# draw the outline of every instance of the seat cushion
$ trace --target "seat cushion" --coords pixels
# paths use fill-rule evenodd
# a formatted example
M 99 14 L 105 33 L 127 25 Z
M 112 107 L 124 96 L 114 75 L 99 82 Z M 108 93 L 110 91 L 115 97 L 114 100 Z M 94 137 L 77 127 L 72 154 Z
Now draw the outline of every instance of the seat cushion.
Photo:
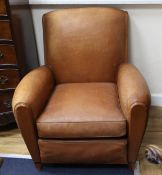
M 37 120 L 37 124 L 38 136 L 42 138 L 91 138 L 114 137 L 120 137 L 126 135 L 126 120 L 121 111 L 118 100 L 117 89 L 116 85 L 113 83 L 73 83 L 69 84 L 65 84 L 57 85 L 43 112 Z

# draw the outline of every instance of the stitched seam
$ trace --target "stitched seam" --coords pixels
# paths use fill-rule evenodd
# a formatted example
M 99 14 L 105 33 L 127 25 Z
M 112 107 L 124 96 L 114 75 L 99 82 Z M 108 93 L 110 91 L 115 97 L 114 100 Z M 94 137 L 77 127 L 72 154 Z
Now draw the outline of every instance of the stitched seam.
M 128 14 L 126 13 L 124 13 L 125 23 L 125 54 L 124 52 L 125 56 L 125 62 L 128 62 Z
M 64 141 L 66 140 L 52 140 L 52 142 L 61 142 L 67 144 L 75 144 L 80 142 L 81 143 L 90 143 L 91 141 L 92 145 L 94 143 L 103 143 L 108 142 L 109 143 L 119 141 L 124 141 L 117 144 L 119 144 L 124 143 L 122 144 L 127 144 L 127 140 L 125 139 L 118 139 L 114 140 L 110 139 L 112 140 L 103 140 L 105 141 L 97 140 L 90 140 L 92 141 L 88 140 L 89 141 L 85 140 L 80 140 L 74 141 L 70 140 Z M 40 141 L 43 142 L 51 142 L 51 140 L 49 140 L 39 139 L 39 143 Z
M 75 140 L 80 139 L 95 139 L 93 138 L 102 139 L 100 138 L 104 139 L 102 138 L 107 139 L 108 139 L 112 138 L 110 139 L 115 138 L 116 139 L 120 137 L 125 137 L 126 136 L 126 132 L 122 133 L 124 134 L 116 135 L 110 135 L 112 136 L 108 135 L 104 135 L 92 136 L 94 135 L 85 136 L 81 137 L 83 136 L 69 136 L 71 137 L 67 136 L 62 136 L 64 135 L 56 136 L 48 137 L 43 135 L 39 133 L 39 137 L 45 139 L 43 138 L 51 140 L 52 139 L 77 139 Z
M 87 121 L 83 122 L 85 121 L 81 122 L 35 122 L 38 124 L 50 123 L 48 124 L 59 123 L 57 124 L 61 123 L 76 123 L 74 124 L 79 123 L 77 124 L 84 123 L 88 123 L 86 124 L 93 123 L 100 123 L 98 124 L 105 123 L 122 123 L 128 120 L 124 120 L 122 121 L 94 121 L 90 122 L 92 121 L 89 121 L 85 122 Z

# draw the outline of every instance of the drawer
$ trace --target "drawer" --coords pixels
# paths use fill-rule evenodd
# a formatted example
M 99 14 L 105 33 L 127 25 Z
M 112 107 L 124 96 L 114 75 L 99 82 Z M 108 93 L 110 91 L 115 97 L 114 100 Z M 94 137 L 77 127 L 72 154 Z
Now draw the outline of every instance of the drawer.
M 0 16 L 7 16 L 7 12 L 5 0 L 0 0 Z
M 19 74 L 18 69 L 0 69 L 0 90 L 11 88 L 15 88 L 19 82 Z
M 0 94 L 0 113 L 5 113 L 11 111 L 12 111 L 12 99 L 14 91 L 1 91 Z
M 14 116 L 12 112 L 5 114 L 0 114 L 0 127 L 5 126 L 7 125 L 15 122 Z
M 15 49 L 14 45 L 4 45 L 0 44 L 0 65 L 15 65 L 17 64 L 16 55 Z
M 12 39 L 11 31 L 10 28 L 10 24 L 9 20 L 0 20 L 0 41 L 6 40 L 11 41 Z

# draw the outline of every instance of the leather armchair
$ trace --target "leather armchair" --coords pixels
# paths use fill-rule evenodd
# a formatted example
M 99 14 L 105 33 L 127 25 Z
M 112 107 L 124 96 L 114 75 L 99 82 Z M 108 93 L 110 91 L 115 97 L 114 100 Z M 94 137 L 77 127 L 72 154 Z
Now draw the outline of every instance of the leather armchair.
M 128 64 L 127 53 L 128 44 L 127 29 L 128 14 L 124 11 L 112 8 L 81 8 L 77 9 L 68 9 L 48 13 L 43 16 L 44 42 L 45 50 L 45 65 L 32 71 L 24 77 L 16 89 L 14 94 L 12 106 L 16 120 L 36 167 L 40 167 L 42 163 L 83 163 L 87 164 L 91 163 L 110 164 L 128 164 L 130 168 L 133 168 L 135 163 L 147 123 L 148 111 L 150 103 L 150 94 L 146 83 L 143 77 L 134 65 Z

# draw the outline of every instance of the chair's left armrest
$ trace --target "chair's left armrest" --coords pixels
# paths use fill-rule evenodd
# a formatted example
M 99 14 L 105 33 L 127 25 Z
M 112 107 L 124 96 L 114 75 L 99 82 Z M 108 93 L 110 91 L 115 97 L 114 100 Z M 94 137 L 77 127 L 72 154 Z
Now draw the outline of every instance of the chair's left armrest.
M 12 102 L 12 107 L 16 118 L 16 111 L 19 107 L 23 106 L 21 107 L 25 106 L 31 109 L 33 116 L 32 116 L 34 120 L 35 120 L 43 109 L 53 89 L 54 85 L 54 77 L 52 71 L 46 66 L 42 66 L 33 70 L 24 77 L 20 82 L 15 90 Z
M 117 83 L 119 98 L 121 108 L 127 120 L 128 132 L 128 162 L 133 164 L 136 160 L 139 149 L 145 130 L 147 122 L 148 115 L 148 111 L 150 104 L 150 93 L 147 84 L 142 75 L 135 66 L 134 66 L 130 64 L 123 64 L 119 67 L 118 74 Z
M 53 90 L 54 84 L 54 77 L 52 71 L 46 66 L 42 66 L 40 67 L 35 69 L 26 75 L 21 81 L 17 87 L 15 91 L 12 103 L 13 112 L 19 128 L 29 151 L 31 155 L 34 162 L 37 163 L 41 162 L 38 144 L 38 136 L 36 126 L 36 120 L 37 118 L 43 110 Z

